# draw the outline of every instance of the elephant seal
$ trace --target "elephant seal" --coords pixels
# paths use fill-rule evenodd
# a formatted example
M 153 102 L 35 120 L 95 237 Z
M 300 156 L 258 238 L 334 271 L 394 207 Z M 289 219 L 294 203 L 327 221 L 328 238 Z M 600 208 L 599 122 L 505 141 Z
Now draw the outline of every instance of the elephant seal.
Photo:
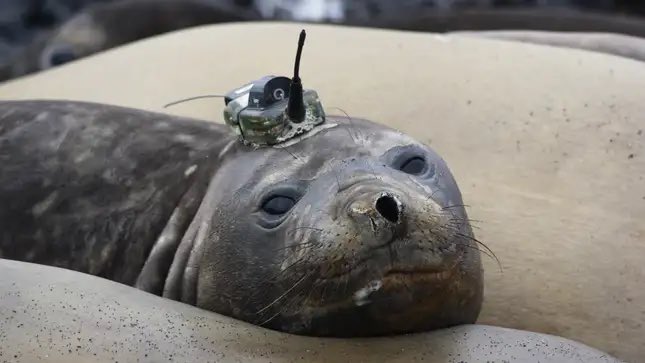
M 24 362 L 163 362 L 271 362 L 275 363 L 298 362 L 414 362 L 418 361 L 456 363 L 461 362 L 512 362 L 535 363 L 558 362 L 615 363 L 620 361 L 608 354 L 578 342 L 556 336 L 483 325 L 466 325 L 429 332 L 402 336 L 344 339 L 335 339 L 297 336 L 268 330 L 171 300 L 161 298 L 130 287 L 85 274 L 47 266 L 6 260 L 0 260 L 0 332 L 0 360 Z
M 217 2 L 211 2 L 199 0 L 128 0 L 99 2 L 87 7 L 51 31 L 36 36 L 31 43 L 7 60 L 5 65 L 0 64 L 0 81 L 6 80 L 59 66 L 114 47 L 175 30 L 193 27 L 200 25 L 258 19 L 252 11 Z
M 645 36 L 645 27 L 642 16 L 609 14 L 598 11 L 602 8 L 588 2 L 576 3 L 548 4 L 531 1 L 518 1 L 514 5 L 492 4 L 487 0 L 478 0 L 431 2 L 418 0 L 398 1 L 361 1 L 320 3 L 304 1 L 265 1 L 259 2 L 227 0 L 125 0 L 121 1 L 107 1 L 88 6 L 71 18 L 58 25 L 55 29 L 35 38 L 30 44 L 9 59 L 4 65 L 0 64 L 0 81 L 6 80 L 49 69 L 122 45 L 146 38 L 173 31 L 201 25 L 240 21 L 281 20 L 428 32 L 474 31 L 503 29 L 570 32 L 593 32 L 616 33 L 638 37 Z M 618 44 L 612 47 L 622 49 L 624 45 Z
M 478 241 L 474 238 L 458 187 L 446 163 L 433 150 L 402 133 L 373 122 L 345 117 L 328 117 L 326 122 L 301 136 L 270 147 L 257 148 L 240 142 L 226 125 L 107 105 L 81 102 L 33 100 L 0 102 L 0 224 L 0 257 L 72 269 L 136 287 L 155 294 L 277 330 L 316 336 L 367 336 L 414 332 L 476 322 L 482 302 L 483 274 Z

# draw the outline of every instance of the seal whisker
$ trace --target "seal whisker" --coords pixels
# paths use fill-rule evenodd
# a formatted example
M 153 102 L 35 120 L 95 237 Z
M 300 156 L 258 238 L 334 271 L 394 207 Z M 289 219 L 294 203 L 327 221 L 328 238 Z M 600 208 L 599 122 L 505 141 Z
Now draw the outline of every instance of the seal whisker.
M 487 251 L 480 248 L 476 245 L 471 245 L 468 243 L 458 243 L 459 246 L 464 246 L 462 247 L 468 248 L 479 251 L 481 253 L 492 259 L 494 259 L 494 257 L 488 252 Z
M 344 113 L 347 118 L 350 125 L 350 127 L 346 129 L 348 133 L 348 134 L 353 141 L 353 142 L 358 144 L 358 142 L 356 138 L 352 135 L 350 129 L 354 129 L 353 125 L 353 121 L 351 117 L 349 116 L 347 112 L 342 109 L 338 107 L 329 107 L 332 109 L 336 109 Z M 358 135 L 358 131 L 356 130 L 355 131 Z
M 485 244 L 473 236 L 468 235 L 460 232 L 459 226 L 457 226 L 451 224 L 441 227 L 448 231 L 454 233 L 454 235 L 476 243 L 475 247 L 468 244 L 463 243 L 459 244 L 465 247 L 473 248 L 488 256 L 496 261 L 500 269 L 500 272 L 503 272 L 503 268 L 501 262 L 494 252 Z M 476 246 L 480 245 L 485 249 L 483 250 Z
M 262 321 L 261 319 L 264 314 L 259 314 L 260 316 L 256 319 L 255 324 L 259 326 L 264 326 L 284 312 L 294 304 L 298 295 L 297 294 L 292 297 L 288 299 L 284 302 L 282 304 L 278 305 L 278 309 L 268 318 Z M 298 293 L 302 292 L 300 290 Z
M 348 120 L 349 126 L 350 127 L 346 128 L 348 134 L 353 141 L 353 142 L 357 144 L 359 143 L 356 139 L 360 139 L 360 144 L 365 146 L 365 139 L 366 139 L 362 133 L 359 133 L 358 129 L 354 127 L 353 123 L 353 119 L 348 115 L 348 113 L 339 107 L 330 107 L 330 108 L 339 110 L 340 111 L 346 116 Z M 368 164 L 375 179 L 379 179 L 378 178 L 371 164 Z M 354 130 L 357 136 L 353 136 L 350 130 Z
M 448 219 L 452 222 L 464 222 L 468 223 L 474 228 L 480 228 L 476 226 L 473 226 L 473 223 L 483 223 L 483 221 L 479 220 L 472 219 L 465 217 L 463 217 L 456 215 L 454 210 L 450 209 L 442 208 L 442 211 L 449 213 L 452 218 Z
M 468 208 L 472 207 L 470 205 L 462 204 L 454 204 L 456 205 L 451 205 L 443 207 L 441 208 L 444 210 L 454 208 L 465 207 L 463 208 Z
M 259 326 L 263 326 L 268 323 L 274 319 L 283 312 L 281 308 L 280 310 L 276 311 L 272 316 L 265 320 L 256 324 Z
M 279 277 L 284 274 L 297 267 L 301 266 L 303 261 L 308 257 L 306 256 L 302 256 L 298 258 L 298 259 L 291 263 L 291 264 L 268 279 L 266 281 L 272 282 L 276 282 Z M 302 244 L 306 244 L 313 243 L 313 241 L 311 242 L 302 242 Z M 286 261 L 286 258 L 279 264 L 280 265 Z
M 499 266 L 501 271 L 503 270 L 501 262 L 494 252 L 487 245 L 480 241 L 476 238 L 472 236 L 467 235 L 457 231 L 456 235 L 474 242 L 483 247 L 488 251 L 497 262 Z
M 500 261 L 495 258 L 497 257 L 492 256 L 488 253 L 483 250 L 480 249 L 472 246 L 466 245 L 464 245 L 465 247 L 478 250 L 483 254 L 489 257 L 490 258 L 495 260 L 498 266 L 499 270 L 499 271 L 502 275 L 504 273 L 503 266 L 502 266 Z
M 425 199 L 426 202 L 431 199 L 432 199 L 434 195 L 439 189 L 435 189 L 435 190 L 431 192 L 429 196 Z
M 298 266 L 304 259 L 305 257 L 303 256 L 295 261 L 285 268 L 274 275 L 269 279 L 266 281 L 275 282 L 276 282 L 279 277 L 293 268 Z
M 313 290 L 310 288 L 306 298 L 303 298 L 304 287 L 300 287 L 294 294 L 283 303 L 280 306 L 276 312 L 270 317 L 259 324 L 261 327 L 277 317 L 279 315 L 283 313 L 289 309 L 296 310 L 291 313 L 299 313 L 300 309 L 299 307 L 293 308 L 298 302 L 303 303 L 308 299 L 310 295 Z M 310 274 L 304 277 L 305 279 L 312 275 Z
M 450 222 L 454 222 L 453 226 L 457 227 L 461 224 L 460 223 L 466 222 L 470 222 L 470 220 L 466 218 L 455 217 L 449 219 Z M 476 229 L 481 229 L 481 227 L 477 226 L 471 224 L 471 228 Z
M 297 295 L 294 295 L 290 300 L 289 304 L 292 304 L 295 300 L 296 302 L 296 298 L 299 294 L 301 296 L 300 301 L 301 301 L 301 305 L 308 301 L 309 301 L 310 298 L 312 293 L 315 289 L 317 285 L 317 283 L 316 279 L 314 279 L 306 294 L 307 295 L 301 294 L 304 290 L 300 290 Z M 314 275 L 314 273 L 311 273 L 310 276 Z M 301 311 L 297 308 L 297 312 Z
M 226 96 L 220 95 L 199 95 L 201 96 L 196 96 L 174 101 L 163 106 L 163 108 L 165 108 L 176 105 L 182 103 L 194 100 L 208 98 L 223 98 Z
M 293 158 L 301 162 L 303 162 L 302 159 L 298 158 L 295 154 L 288 150 L 286 146 L 284 147 L 278 149 L 280 149 L 285 151 L 290 154 Z
M 481 220 L 472 219 L 468 218 L 460 217 L 454 217 L 457 219 L 468 222 L 472 224 L 473 223 L 483 223 L 483 221 Z
M 304 274 L 302 278 L 301 278 L 288 289 L 277 298 L 275 299 L 267 305 L 255 313 L 257 314 L 261 314 L 286 296 L 303 281 L 311 274 L 307 273 L 305 274 Z

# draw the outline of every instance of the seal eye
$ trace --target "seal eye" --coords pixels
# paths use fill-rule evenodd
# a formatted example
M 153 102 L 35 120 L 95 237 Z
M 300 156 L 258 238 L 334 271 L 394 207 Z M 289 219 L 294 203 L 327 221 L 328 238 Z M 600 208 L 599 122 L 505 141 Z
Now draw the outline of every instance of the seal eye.
M 74 52 L 70 49 L 58 49 L 60 50 L 53 51 L 50 56 L 50 62 L 49 62 L 51 66 L 58 66 L 72 61 L 76 59 Z
M 280 215 L 284 214 L 290 210 L 295 204 L 295 200 L 291 198 L 283 196 L 274 196 L 269 199 L 263 203 L 262 208 L 265 212 L 271 215 Z
M 425 171 L 426 167 L 426 162 L 423 158 L 419 157 L 412 157 L 406 161 L 401 165 L 400 170 L 408 174 L 417 175 L 421 174 Z
M 70 46 L 64 45 L 56 45 L 50 47 L 44 51 L 41 57 L 41 69 L 47 69 L 61 65 L 76 60 L 78 57 L 74 50 Z

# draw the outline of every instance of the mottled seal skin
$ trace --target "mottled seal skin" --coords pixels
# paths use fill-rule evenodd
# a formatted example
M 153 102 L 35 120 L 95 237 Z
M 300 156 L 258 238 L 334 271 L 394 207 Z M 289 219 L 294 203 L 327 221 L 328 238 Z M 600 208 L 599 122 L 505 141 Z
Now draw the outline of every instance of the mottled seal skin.
M 0 252 L 5 258 L 51 265 L 93 274 L 209 310 L 281 331 L 317 336 L 369 336 L 421 331 L 475 322 L 482 304 L 483 274 L 477 243 L 473 236 L 458 187 L 445 162 L 433 150 L 398 131 L 368 121 L 330 116 L 326 123 L 301 137 L 267 149 L 243 145 L 225 125 L 99 104 L 57 101 L 11 101 L 0 103 L 0 199 Z
M 0 107 L 0 158 L 2 165 L 0 196 L 2 200 L 0 210 L 1 256 L 70 268 L 129 284 L 134 283 L 151 248 L 170 220 L 180 228 L 185 228 L 174 214 L 194 213 L 195 205 L 191 198 L 193 191 L 205 190 L 207 179 L 201 174 L 208 174 L 216 164 L 205 162 L 210 158 L 214 160 L 227 139 L 217 137 L 222 130 L 216 125 L 201 122 L 185 121 L 177 128 L 177 122 L 168 116 L 140 114 L 134 111 L 122 111 L 108 106 L 61 102 L 1 102 Z M 201 136 L 215 134 L 213 138 Z

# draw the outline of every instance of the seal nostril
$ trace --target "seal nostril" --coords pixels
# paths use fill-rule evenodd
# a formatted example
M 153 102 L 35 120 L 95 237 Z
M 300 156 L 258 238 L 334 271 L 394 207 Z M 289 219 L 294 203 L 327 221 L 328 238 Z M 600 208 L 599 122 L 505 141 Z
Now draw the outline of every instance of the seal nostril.
M 387 220 L 393 223 L 398 223 L 399 219 L 400 209 L 399 205 L 395 199 L 391 196 L 386 194 L 379 197 L 376 202 L 375 207 L 378 213 L 382 216 Z

